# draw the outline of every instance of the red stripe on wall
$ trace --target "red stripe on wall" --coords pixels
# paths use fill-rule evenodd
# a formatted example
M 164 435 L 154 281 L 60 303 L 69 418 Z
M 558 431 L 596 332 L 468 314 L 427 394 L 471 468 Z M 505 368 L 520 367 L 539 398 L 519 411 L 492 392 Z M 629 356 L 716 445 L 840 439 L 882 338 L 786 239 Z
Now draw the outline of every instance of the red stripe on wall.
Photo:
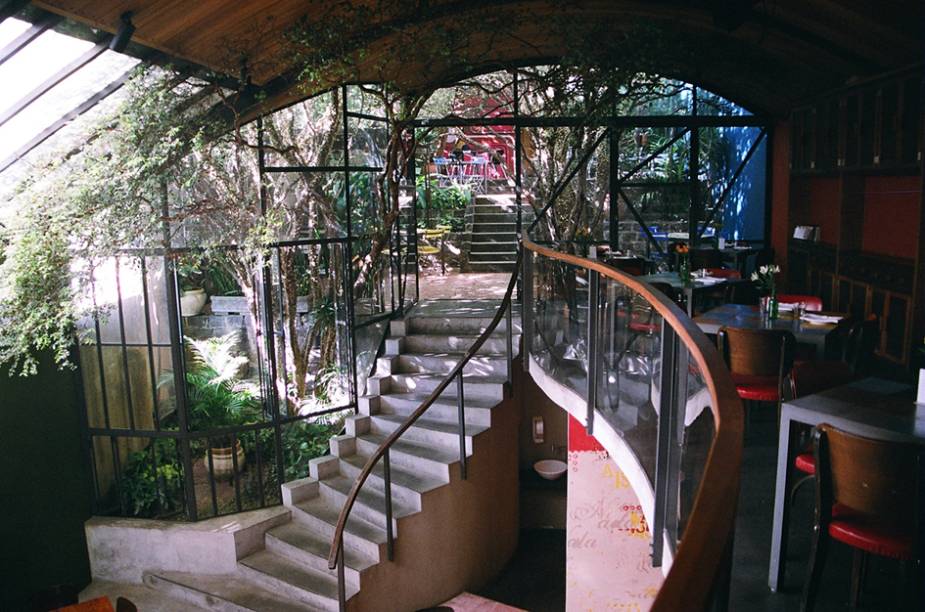
M 575 418 L 569 415 L 568 420 L 568 443 L 569 451 L 605 451 L 604 447 L 592 436 L 588 435 L 584 426 Z

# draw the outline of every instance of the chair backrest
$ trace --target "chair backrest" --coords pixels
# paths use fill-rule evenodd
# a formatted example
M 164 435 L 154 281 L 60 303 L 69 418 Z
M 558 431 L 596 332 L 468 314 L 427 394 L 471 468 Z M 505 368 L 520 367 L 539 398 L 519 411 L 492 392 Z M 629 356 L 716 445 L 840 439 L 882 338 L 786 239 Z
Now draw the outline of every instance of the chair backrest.
M 872 439 L 851 434 L 828 424 L 819 424 L 814 433 L 814 447 L 820 491 L 831 497 L 831 503 L 840 503 L 859 513 L 878 517 L 882 523 L 909 532 L 914 538 L 922 504 L 922 448 L 914 444 Z
M 722 265 L 722 253 L 715 249 L 705 249 L 699 248 L 690 250 L 691 265 L 692 269 L 711 268 L 720 268 Z
M 874 317 L 854 324 L 849 332 L 844 349 L 844 359 L 857 374 L 869 371 L 873 358 L 873 354 L 880 341 L 880 326 L 878 318 Z
M 684 299 L 682 293 L 669 284 L 662 282 L 653 282 L 649 285 L 663 293 L 670 299 L 680 306 L 683 306 Z
M 738 270 L 722 268 L 706 268 L 707 274 L 710 276 L 718 278 L 724 278 L 732 280 L 741 279 L 741 275 Z
M 778 294 L 777 297 L 779 303 L 793 304 L 802 302 L 805 306 L 806 310 L 812 312 L 819 312 L 823 310 L 823 306 L 822 299 L 818 296 L 795 294 Z
M 809 395 L 850 382 L 854 377 L 853 371 L 849 364 L 841 361 L 823 361 L 819 362 L 805 362 L 795 363 L 791 370 L 791 387 L 794 398 Z
M 727 282 L 724 294 L 724 301 L 729 304 L 752 305 L 759 305 L 761 294 L 753 282 L 746 280 L 739 281 Z
M 725 327 L 719 330 L 720 344 L 727 363 L 734 374 L 750 376 L 774 376 L 785 375 L 793 368 L 795 339 L 791 332 L 783 330 L 757 329 Z

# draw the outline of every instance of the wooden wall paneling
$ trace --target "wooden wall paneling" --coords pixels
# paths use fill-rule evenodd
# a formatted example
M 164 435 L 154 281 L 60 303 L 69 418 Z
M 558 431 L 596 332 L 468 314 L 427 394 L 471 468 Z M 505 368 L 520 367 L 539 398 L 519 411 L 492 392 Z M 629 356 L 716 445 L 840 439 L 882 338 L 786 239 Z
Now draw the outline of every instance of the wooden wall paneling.
M 876 132 L 875 126 L 876 108 L 876 94 L 875 90 L 868 88 L 860 91 L 859 144 L 859 154 L 858 167 L 863 168 L 869 168 L 874 166 L 875 146 L 874 140 Z
M 845 143 L 844 166 L 847 169 L 852 169 L 858 167 L 860 163 L 860 94 L 856 92 L 845 95 L 845 121 L 842 127 Z
M 915 261 L 912 287 L 913 309 L 912 307 L 911 334 L 910 343 L 918 345 L 922 342 L 925 335 L 925 162 L 922 158 L 921 149 L 921 144 L 925 136 L 925 94 L 925 78 L 918 76 L 919 91 L 917 112 L 918 118 L 918 124 L 917 128 L 919 143 L 919 183 L 920 201 L 918 253 Z

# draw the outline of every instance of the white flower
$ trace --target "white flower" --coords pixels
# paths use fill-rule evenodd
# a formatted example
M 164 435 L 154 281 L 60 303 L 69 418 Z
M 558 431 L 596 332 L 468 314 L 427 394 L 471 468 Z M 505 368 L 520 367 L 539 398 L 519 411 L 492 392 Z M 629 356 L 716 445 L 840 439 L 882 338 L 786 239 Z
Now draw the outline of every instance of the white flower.
M 780 267 L 776 264 L 768 266 L 770 272 L 775 274 L 780 272 Z
M 767 275 L 769 268 L 766 264 L 765 266 L 761 266 L 759 269 L 761 275 Z
M 751 275 L 751 280 L 754 281 L 755 281 L 759 280 L 759 276 L 757 272 L 753 272 Z

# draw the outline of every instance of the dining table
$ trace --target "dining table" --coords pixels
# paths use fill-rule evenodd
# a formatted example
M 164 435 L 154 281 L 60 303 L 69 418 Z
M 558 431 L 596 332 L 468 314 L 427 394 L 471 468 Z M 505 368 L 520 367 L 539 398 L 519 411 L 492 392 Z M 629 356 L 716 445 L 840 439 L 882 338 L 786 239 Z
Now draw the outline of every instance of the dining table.
M 856 435 L 883 440 L 905 443 L 911 442 L 925 446 L 925 404 L 916 402 L 912 386 L 879 378 L 865 378 L 850 383 L 788 401 L 782 404 L 778 445 L 770 559 L 768 582 L 770 589 L 776 592 L 783 584 L 787 551 L 787 531 L 790 509 L 787 500 L 794 475 L 792 467 L 796 455 L 800 450 L 794 442 L 798 437 L 796 433 L 798 425 L 811 426 L 826 423 Z
M 694 275 L 691 283 L 687 284 L 684 283 L 677 272 L 657 272 L 659 273 L 648 274 L 637 277 L 638 279 L 648 283 L 664 283 L 683 293 L 686 299 L 687 311 L 688 316 L 693 316 L 695 294 L 707 290 L 723 286 L 728 282 L 727 278 Z
M 812 346 L 818 358 L 824 355 L 826 346 L 836 334 L 841 322 L 819 323 L 796 317 L 792 311 L 781 311 L 777 319 L 770 319 L 761 313 L 758 306 L 735 304 L 724 304 L 692 318 L 694 322 L 706 334 L 717 334 L 722 327 L 784 330 L 792 332 L 797 343 Z M 847 321 L 847 314 L 829 313 L 832 318 L 841 318 L 841 321 Z M 816 317 L 823 313 L 807 313 L 807 317 Z

